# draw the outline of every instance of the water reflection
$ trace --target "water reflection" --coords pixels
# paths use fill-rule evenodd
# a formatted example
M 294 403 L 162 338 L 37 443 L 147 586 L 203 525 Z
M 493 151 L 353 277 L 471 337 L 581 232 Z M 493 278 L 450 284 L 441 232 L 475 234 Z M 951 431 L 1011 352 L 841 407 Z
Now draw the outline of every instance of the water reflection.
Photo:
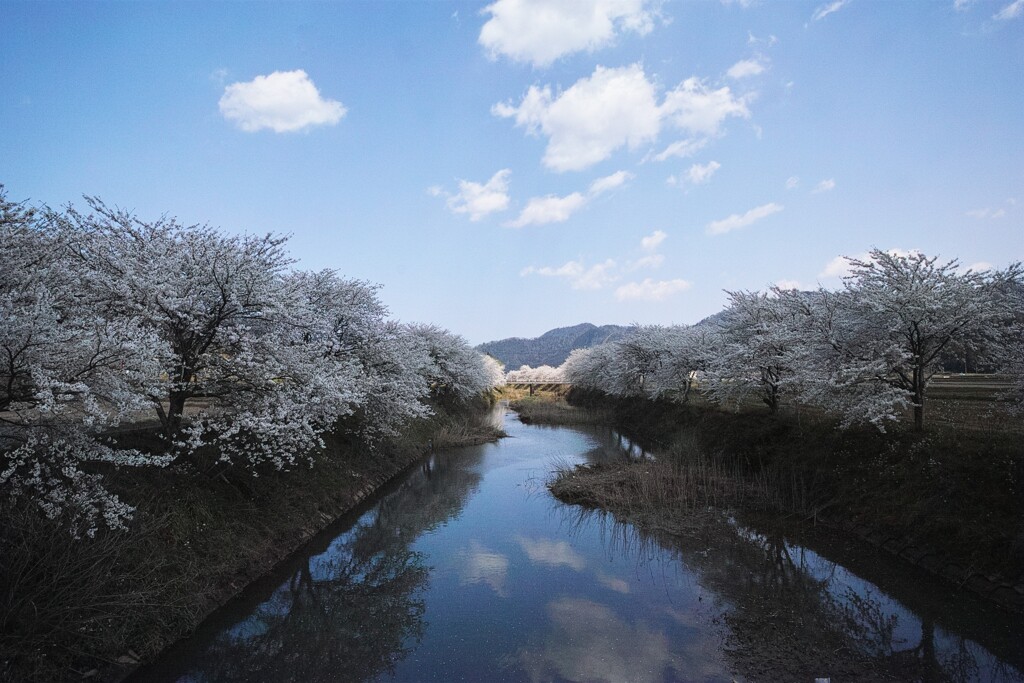
M 667 635 L 662 631 L 651 627 L 642 619 L 632 622 L 621 619 L 607 606 L 590 600 L 562 597 L 547 604 L 547 616 L 551 623 L 551 631 L 540 645 L 521 649 L 517 659 L 531 681 L 550 681 L 554 680 L 608 682 L 632 681 L 642 683 L 670 680 L 683 670 L 680 658 L 672 649 Z
M 911 598 L 913 609 L 827 556 L 843 549 L 819 535 L 800 539 L 816 549 L 793 542 L 791 529 L 761 520 L 748 520 L 753 527 L 715 513 L 709 513 L 685 535 L 649 535 L 600 512 L 578 511 L 566 516 L 569 527 L 584 533 L 589 526 L 600 525 L 608 552 L 640 562 L 683 567 L 702 587 L 719 612 L 724 631 L 725 647 L 733 673 L 751 680 L 782 680 L 827 677 L 843 680 L 964 681 L 1022 681 L 1024 630 L 1018 621 L 992 607 L 977 604 L 968 596 L 952 598 L 947 588 L 915 573 L 908 578 L 922 592 Z M 983 637 L 987 648 L 963 634 L 963 626 L 979 620 L 978 612 L 991 616 Z M 864 556 L 856 563 L 868 573 L 893 570 L 892 558 Z M 692 615 L 678 610 L 677 616 L 690 624 Z M 890 576 L 887 582 L 890 589 L 902 578 Z
M 283 569 L 205 625 L 194 642 L 171 653 L 155 667 L 139 672 L 138 680 L 258 681 L 657 681 L 806 680 L 829 676 L 834 680 L 1020 681 L 1022 627 L 974 608 L 954 609 L 916 576 L 894 580 L 891 562 L 883 571 L 864 561 L 864 549 L 799 538 L 784 527 L 715 515 L 697 516 L 687 533 L 669 538 L 645 535 L 606 516 L 560 505 L 533 484 L 548 475 L 554 464 L 648 456 L 626 438 L 610 431 L 525 426 L 512 419 L 505 426 L 512 437 L 497 444 L 439 454 L 417 467 L 376 504 L 309 547 Z

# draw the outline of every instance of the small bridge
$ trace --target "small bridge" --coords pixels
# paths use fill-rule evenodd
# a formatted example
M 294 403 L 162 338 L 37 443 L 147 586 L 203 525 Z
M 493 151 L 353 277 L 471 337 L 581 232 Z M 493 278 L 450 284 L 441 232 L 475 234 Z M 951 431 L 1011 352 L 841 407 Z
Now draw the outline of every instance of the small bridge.
M 528 389 L 531 396 L 537 391 L 545 391 L 555 393 L 566 393 L 571 386 L 570 382 L 531 381 L 509 381 L 504 385 L 514 389 Z

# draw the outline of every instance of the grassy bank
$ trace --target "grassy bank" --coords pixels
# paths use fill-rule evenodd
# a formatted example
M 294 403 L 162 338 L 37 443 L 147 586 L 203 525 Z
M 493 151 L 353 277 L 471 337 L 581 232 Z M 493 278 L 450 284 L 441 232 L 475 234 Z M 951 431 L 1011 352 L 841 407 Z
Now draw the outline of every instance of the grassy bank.
M 571 405 L 558 393 L 537 392 L 533 396 L 519 390 L 516 394 L 509 397 L 509 407 L 517 412 L 522 422 L 529 424 L 605 424 L 612 418 L 611 411 L 597 406 L 590 407 Z
M 206 615 L 421 456 L 427 449 L 494 441 L 502 434 L 486 418 L 487 405 L 482 403 L 457 412 L 438 410 L 434 417 L 411 425 L 400 438 L 371 452 L 356 441 L 337 436 L 329 437 L 324 452 L 317 454 L 313 465 L 288 472 L 261 472 L 259 477 L 233 472 L 207 477 L 177 468 L 125 470 L 111 474 L 112 489 L 137 508 L 130 531 L 98 533 L 96 538 L 73 541 L 63 530 L 33 512 L 7 505 L 0 510 L 4 522 L 0 539 L 0 681 L 115 680 L 139 662 L 150 659 L 167 645 L 188 634 Z M 144 443 L 145 433 L 132 436 Z
M 575 392 L 567 402 L 576 408 L 607 411 L 611 423 L 649 445 L 660 455 L 655 462 L 627 462 L 562 471 L 550 485 L 554 494 L 564 501 L 605 509 L 652 529 L 685 528 L 687 515 L 700 507 L 711 506 L 766 510 L 846 528 L 895 553 L 1003 603 L 1021 605 L 1011 586 L 1024 584 L 1024 454 L 1018 435 L 998 429 L 959 429 L 941 425 L 922 433 L 896 429 L 884 435 L 870 429 L 842 431 L 825 418 L 796 415 L 774 417 L 760 411 L 736 413 L 641 400 L 618 400 Z

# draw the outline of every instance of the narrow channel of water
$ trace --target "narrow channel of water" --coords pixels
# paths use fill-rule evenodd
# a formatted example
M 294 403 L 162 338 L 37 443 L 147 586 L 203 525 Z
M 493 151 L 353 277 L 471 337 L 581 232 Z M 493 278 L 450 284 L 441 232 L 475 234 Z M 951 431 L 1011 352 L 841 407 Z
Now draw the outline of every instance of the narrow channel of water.
M 858 542 L 767 522 L 709 513 L 685 536 L 666 539 L 645 535 L 606 516 L 559 504 L 543 486 L 555 466 L 637 456 L 637 446 L 608 430 L 522 425 L 511 413 L 505 419 L 509 437 L 498 443 L 435 454 L 358 512 L 343 520 L 207 621 L 196 634 L 135 675 L 136 681 L 692 681 L 853 680 L 1024 681 L 1024 630 L 1020 619 L 968 597 Z

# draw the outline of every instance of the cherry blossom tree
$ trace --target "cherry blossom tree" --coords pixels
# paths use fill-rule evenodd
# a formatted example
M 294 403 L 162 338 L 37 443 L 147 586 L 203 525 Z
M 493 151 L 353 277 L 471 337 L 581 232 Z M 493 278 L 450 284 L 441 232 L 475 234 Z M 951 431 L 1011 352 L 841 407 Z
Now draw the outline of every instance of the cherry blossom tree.
M 556 368 L 546 365 L 542 365 L 535 368 L 528 365 L 523 365 L 517 370 L 513 370 L 508 372 L 505 377 L 506 381 L 514 383 L 559 383 L 564 381 L 564 375 L 561 368 Z
M 377 297 L 378 286 L 362 281 L 342 278 L 332 271 L 321 271 L 316 273 L 296 272 L 289 277 L 303 294 L 310 318 L 308 325 L 309 334 L 317 335 L 332 361 L 345 364 L 354 363 L 359 372 L 354 387 L 359 397 L 354 423 L 356 431 L 369 442 L 396 435 L 399 429 L 412 420 L 430 414 L 430 409 L 425 400 L 429 394 L 429 387 L 423 358 L 416 337 L 400 324 L 387 320 L 387 310 Z
M 1013 383 L 1009 398 L 1015 403 L 1018 410 L 1024 411 L 1024 272 L 1019 264 L 1013 264 L 1006 269 L 995 274 L 997 296 L 1005 312 L 1005 322 L 999 329 L 1000 342 L 994 355 L 996 364 L 1000 371 L 1008 375 Z
M 141 380 L 135 389 L 149 400 L 160 421 L 164 437 L 181 458 L 190 459 L 205 445 L 216 445 L 221 462 L 238 462 L 253 468 L 264 461 L 282 469 L 321 444 L 320 435 L 341 416 L 351 413 L 360 400 L 357 362 L 340 362 L 328 352 L 331 340 L 311 332 L 314 323 L 300 291 L 283 277 L 292 262 L 284 250 L 285 238 L 273 236 L 227 236 L 205 226 L 186 226 L 169 217 L 147 223 L 124 211 L 111 209 L 97 199 L 88 199 L 91 214 L 69 209 L 61 226 L 85 275 L 84 287 L 112 319 L 132 320 L 154 338 L 147 350 L 160 369 Z
M 411 324 L 406 328 L 412 339 L 412 344 L 421 359 L 420 371 L 427 379 L 432 397 L 448 404 L 461 402 L 490 390 L 499 380 L 486 364 L 484 355 L 470 347 L 463 337 L 432 324 Z
M 942 355 L 952 349 L 968 350 L 980 356 L 1000 348 L 1007 312 L 1004 298 L 999 295 L 1006 282 L 1020 277 L 1019 263 L 1002 272 L 964 272 L 956 260 L 940 263 L 937 258 L 914 252 L 904 255 L 873 249 L 866 259 L 848 259 L 852 273 L 845 279 L 844 292 L 821 310 L 825 318 L 820 337 L 831 347 L 832 371 L 844 376 L 844 384 L 863 385 L 864 378 L 904 393 L 913 406 L 915 430 L 923 429 L 928 384 L 938 369 Z M 886 401 L 895 406 L 890 393 Z
M 800 341 L 793 322 L 793 315 L 782 299 L 780 289 L 770 293 L 737 291 L 729 292 L 730 304 L 719 325 L 719 343 L 712 356 L 707 369 L 708 390 L 712 399 L 721 404 L 738 406 L 751 397 L 755 397 L 766 405 L 771 413 L 776 413 L 785 396 L 792 394 L 792 384 L 795 380 L 793 352 Z
M 575 387 L 602 392 L 612 395 L 621 395 L 623 390 L 622 377 L 625 374 L 620 371 L 620 358 L 614 343 L 608 342 L 588 348 L 573 349 L 562 366 L 564 377 Z
M 62 518 L 74 534 L 94 534 L 100 524 L 120 529 L 133 510 L 106 489 L 95 463 L 119 465 L 166 465 L 167 459 L 128 449 L 117 449 L 102 440 L 103 432 L 144 406 L 144 400 L 132 387 L 140 378 L 156 370 L 145 350 L 151 346 L 151 334 L 131 320 L 109 319 L 82 290 L 66 244 L 54 228 L 49 210 L 39 212 L 8 202 L 0 186 L 0 300 L 0 491 L 14 498 L 32 500 L 49 518 Z
M 652 368 L 647 381 L 647 394 L 654 398 L 667 398 L 684 403 L 688 401 L 697 377 L 706 372 L 718 342 L 717 330 L 708 324 L 698 326 L 672 326 L 664 328 L 651 342 L 660 347 L 658 364 Z

